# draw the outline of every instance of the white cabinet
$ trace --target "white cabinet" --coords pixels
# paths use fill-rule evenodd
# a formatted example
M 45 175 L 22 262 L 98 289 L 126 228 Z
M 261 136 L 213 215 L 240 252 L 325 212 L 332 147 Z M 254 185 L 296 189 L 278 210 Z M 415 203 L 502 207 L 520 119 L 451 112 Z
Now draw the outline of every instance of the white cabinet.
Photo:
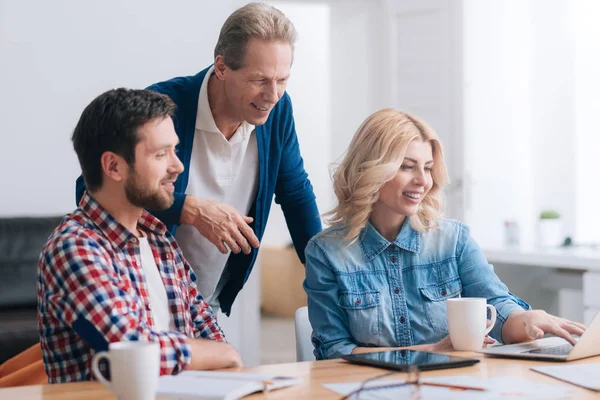
M 600 272 L 585 272 L 583 275 L 583 295 L 584 317 L 584 323 L 589 324 L 597 313 L 600 311 Z

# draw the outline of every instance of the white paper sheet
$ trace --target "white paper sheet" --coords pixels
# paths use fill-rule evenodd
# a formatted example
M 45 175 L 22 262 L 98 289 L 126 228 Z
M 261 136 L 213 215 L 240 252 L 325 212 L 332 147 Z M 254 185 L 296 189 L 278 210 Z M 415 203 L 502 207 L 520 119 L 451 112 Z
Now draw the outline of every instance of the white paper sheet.
M 548 366 L 532 367 L 531 369 L 533 370 L 567 382 L 593 390 L 600 391 L 600 364 L 596 363 L 591 364 L 576 364 L 564 365 Z
M 422 385 L 419 390 L 420 398 L 424 400 L 450 400 L 458 397 L 462 400 L 497 400 L 516 399 L 539 400 L 559 400 L 572 398 L 573 389 L 569 387 L 549 384 L 540 384 L 519 378 L 507 377 L 500 377 L 484 379 L 468 376 L 448 376 L 446 377 L 423 378 L 422 381 L 441 383 L 450 383 L 455 385 L 488 388 L 484 391 L 468 390 L 460 390 Z M 410 399 L 416 390 L 414 385 L 376 389 L 361 392 L 359 400 L 385 400 Z M 360 387 L 361 382 L 351 382 L 353 383 L 323 384 L 326 388 L 342 395 L 346 395 Z M 374 387 L 388 385 L 392 383 L 402 383 L 403 381 L 396 380 L 394 381 L 380 381 L 370 382 L 365 386 Z

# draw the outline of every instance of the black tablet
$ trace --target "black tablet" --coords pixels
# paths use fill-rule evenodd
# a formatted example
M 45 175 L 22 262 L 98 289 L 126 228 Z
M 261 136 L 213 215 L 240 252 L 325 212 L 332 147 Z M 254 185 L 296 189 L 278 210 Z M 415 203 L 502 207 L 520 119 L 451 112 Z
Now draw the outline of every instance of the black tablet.
M 468 366 L 478 363 L 479 359 L 473 359 L 458 357 L 442 354 L 431 353 L 412 350 L 397 350 L 393 351 L 388 351 L 346 355 L 342 356 L 343 359 L 352 363 L 371 366 L 407 372 L 411 365 L 417 366 L 421 371 L 426 370 L 430 370 L 454 368 Z

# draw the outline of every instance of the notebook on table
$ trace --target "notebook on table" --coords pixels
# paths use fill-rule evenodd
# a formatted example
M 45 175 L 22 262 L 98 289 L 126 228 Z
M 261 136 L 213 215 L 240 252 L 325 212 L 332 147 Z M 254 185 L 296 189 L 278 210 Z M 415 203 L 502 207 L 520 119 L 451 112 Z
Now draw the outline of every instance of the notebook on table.
M 201 371 L 183 371 L 177 375 L 171 376 L 160 376 L 157 397 L 197 400 L 236 400 L 253 393 L 274 390 L 296 385 L 302 383 L 300 378 L 261 374 L 229 372 Z

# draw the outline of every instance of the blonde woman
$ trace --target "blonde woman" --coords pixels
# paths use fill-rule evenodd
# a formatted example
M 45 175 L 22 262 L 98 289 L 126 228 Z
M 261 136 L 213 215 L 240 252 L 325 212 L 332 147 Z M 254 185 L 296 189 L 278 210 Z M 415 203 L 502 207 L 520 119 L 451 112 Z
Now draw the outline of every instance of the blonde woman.
M 447 329 L 445 300 L 454 297 L 485 297 L 497 310 L 497 321 L 489 334 L 496 340 L 507 343 L 519 342 L 541 337 L 546 333 L 558 335 L 574 343 L 573 334 L 581 335 L 585 326 L 535 310 L 510 292 L 496 275 L 465 225 L 457 221 L 442 218 L 443 199 L 441 190 L 448 180 L 441 143 L 435 132 L 423 121 L 411 114 L 386 108 L 367 117 L 356 133 L 344 158 L 334 174 L 334 188 L 339 205 L 329 213 L 332 226 L 311 239 L 306 248 L 306 279 L 303 285 L 307 293 L 310 321 L 313 328 L 313 342 L 317 359 L 328 359 L 351 353 L 374 351 L 373 347 L 401 347 L 414 346 L 426 350 L 442 350 L 451 347 Z

